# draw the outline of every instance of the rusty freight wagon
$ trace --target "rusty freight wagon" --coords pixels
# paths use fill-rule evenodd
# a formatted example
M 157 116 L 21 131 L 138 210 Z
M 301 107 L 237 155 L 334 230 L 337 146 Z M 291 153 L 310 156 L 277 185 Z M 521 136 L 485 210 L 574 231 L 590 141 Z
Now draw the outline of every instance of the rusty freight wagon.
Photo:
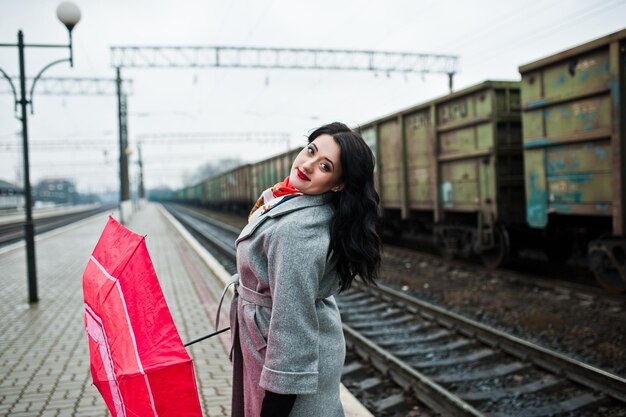
M 251 200 L 252 200 L 250 182 L 250 175 L 251 165 L 245 164 L 228 171 L 214 176 L 207 179 L 202 182 L 203 189 L 202 194 L 202 205 L 216 209 L 243 213 L 248 208 Z
M 184 201 L 190 204 L 200 204 L 201 200 L 202 188 L 202 183 L 191 185 L 178 190 L 176 193 L 176 199 L 180 201 Z
M 377 155 L 376 185 L 381 199 L 381 212 L 385 226 L 413 235 L 430 235 L 445 255 L 452 256 L 459 254 L 479 254 L 486 265 L 496 267 L 507 260 L 510 250 L 511 233 L 524 226 L 524 199 L 519 82 L 487 81 L 361 126 L 361 134 Z
M 286 178 L 290 172 L 292 162 L 300 151 L 300 149 L 294 149 L 271 157 L 253 164 L 251 171 L 252 190 L 254 197 L 252 204 L 263 191 Z
M 625 188 L 626 174 L 625 94 L 626 88 L 626 29 L 618 32 L 520 67 L 523 110 L 523 140 L 528 224 L 533 228 L 544 230 L 547 238 L 560 242 L 558 248 L 565 257 L 575 249 L 588 251 L 589 265 L 599 282 L 606 287 L 620 291 L 626 290 L 626 192 Z

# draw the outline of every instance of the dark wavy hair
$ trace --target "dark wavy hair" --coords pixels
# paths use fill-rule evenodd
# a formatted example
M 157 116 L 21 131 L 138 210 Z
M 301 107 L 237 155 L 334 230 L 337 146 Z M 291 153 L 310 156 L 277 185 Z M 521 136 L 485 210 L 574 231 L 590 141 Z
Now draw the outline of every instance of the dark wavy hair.
M 333 193 L 332 203 L 336 209 L 330 224 L 331 246 L 331 257 L 330 261 L 334 263 L 340 278 L 340 291 L 348 289 L 357 275 L 365 284 L 376 284 L 381 259 L 380 252 L 381 242 L 376 230 L 378 219 L 377 206 L 380 199 L 374 187 L 374 171 L 375 159 L 371 150 L 359 133 L 353 131 L 343 123 L 335 122 L 316 128 L 308 137 L 309 143 L 324 133 L 332 136 L 340 148 L 340 159 L 342 171 L 343 190 Z

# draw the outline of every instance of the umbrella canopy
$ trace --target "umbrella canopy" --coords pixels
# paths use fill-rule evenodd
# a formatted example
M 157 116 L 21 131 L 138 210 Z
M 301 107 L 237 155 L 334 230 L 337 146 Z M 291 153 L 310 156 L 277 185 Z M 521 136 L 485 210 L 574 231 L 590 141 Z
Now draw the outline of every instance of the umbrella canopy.
M 168 308 L 147 250 L 144 237 L 131 232 L 110 216 L 108 222 L 94 250 L 83 275 L 83 287 L 85 306 L 84 320 L 88 336 L 92 378 L 113 416 L 184 416 L 189 417 L 202 415 L 191 359 L 184 348 Z

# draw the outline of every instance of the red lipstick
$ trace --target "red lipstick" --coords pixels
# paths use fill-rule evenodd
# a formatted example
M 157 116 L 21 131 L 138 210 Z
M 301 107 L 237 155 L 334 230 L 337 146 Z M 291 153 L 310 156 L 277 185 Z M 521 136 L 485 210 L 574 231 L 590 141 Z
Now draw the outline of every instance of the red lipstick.
M 310 179 L 302 172 L 297 168 L 296 167 L 297 175 L 301 180 L 306 181 L 310 181 Z

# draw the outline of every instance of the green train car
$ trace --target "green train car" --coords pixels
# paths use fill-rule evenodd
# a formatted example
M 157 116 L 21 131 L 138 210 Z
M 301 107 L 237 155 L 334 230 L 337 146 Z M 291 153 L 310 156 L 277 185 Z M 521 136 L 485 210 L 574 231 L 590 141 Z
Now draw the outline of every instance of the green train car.
M 254 197 L 251 191 L 251 187 L 250 172 L 253 166 L 246 164 L 204 180 L 201 184 L 202 188 L 200 201 L 202 205 L 215 209 L 243 213 L 249 208 L 249 203 Z
M 253 202 L 266 189 L 283 180 L 288 176 L 294 159 L 301 149 L 294 149 L 266 159 L 252 165 L 251 173 L 252 183 L 252 194 L 254 197 Z
M 519 67 L 522 78 L 521 84 L 526 208 L 526 218 L 530 227 L 545 230 L 547 239 L 558 243 L 553 247 L 565 257 L 578 247 L 587 247 L 590 267 L 601 284 L 611 289 L 622 291 L 626 290 L 626 183 L 626 110 L 626 29 L 618 32 Z
M 200 198 L 201 194 L 200 189 L 201 189 L 200 184 L 194 184 L 196 185 L 187 186 L 183 188 L 176 191 L 175 194 L 175 199 L 180 200 L 193 204 L 197 204 L 200 202 Z
M 294 149 L 252 164 L 246 164 L 206 179 L 197 185 L 187 187 L 178 191 L 176 196 L 178 201 L 194 204 L 201 204 L 212 209 L 223 210 L 243 214 L 247 213 L 262 192 L 288 176 L 294 158 L 299 153 L 301 149 Z
M 377 156 L 376 184 L 381 200 L 381 215 L 387 227 L 416 235 L 425 233 L 430 234 L 446 256 L 478 254 L 486 265 L 496 267 L 505 262 L 510 254 L 510 233 L 524 226 L 525 221 L 523 203 L 524 193 L 519 82 L 487 81 L 482 83 L 365 124 L 361 128 L 361 133 Z

